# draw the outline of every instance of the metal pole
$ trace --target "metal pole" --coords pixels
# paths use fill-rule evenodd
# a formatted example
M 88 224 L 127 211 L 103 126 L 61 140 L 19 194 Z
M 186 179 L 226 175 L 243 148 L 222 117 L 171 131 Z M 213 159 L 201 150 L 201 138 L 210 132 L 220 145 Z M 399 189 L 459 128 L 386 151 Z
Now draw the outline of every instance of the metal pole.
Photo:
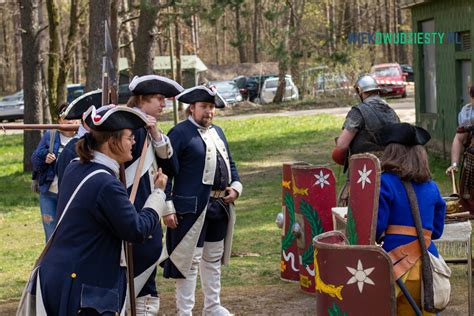
M 168 31 L 169 35 L 170 55 L 170 61 L 171 77 L 174 81 L 175 79 L 174 64 L 174 51 L 172 35 L 172 26 L 171 22 L 169 22 Z M 174 125 L 177 125 L 178 121 L 178 107 L 177 100 L 173 98 L 173 115 Z M 169 12 L 169 8 L 168 11 L 168 16 L 170 16 Z

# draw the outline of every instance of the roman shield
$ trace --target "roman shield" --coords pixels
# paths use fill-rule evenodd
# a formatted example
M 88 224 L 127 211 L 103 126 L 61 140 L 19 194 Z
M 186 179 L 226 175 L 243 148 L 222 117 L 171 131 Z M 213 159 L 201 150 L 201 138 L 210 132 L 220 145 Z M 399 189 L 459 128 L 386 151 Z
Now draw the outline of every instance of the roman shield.
M 277 217 L 277 224 L 281 229 L 281 262 L 280 267 L 282 280 L 294 282 L 299 282 L 299 266 L 297 246 L 296 236 L 291 231 L 292 226 L 296 223 L 295 212 L 295 207 L 292 186 L 292 166 L 308 165 L 308 163 L 302 162 L 284 162 L 282 169 L 282 212 Z
M 314 249 L 315 282 L 316 298 L 316 310 L 315 315 L 321 316 L 344 315 L 356 316 L 377 315 L 396 315 L 396 306 L 395 291 L 391 261 L 387 254 L 379 246 L 365 245 L 350 246 L 344 234 L 338 231 L 332 231 L 316 236 L 313 241 Z
M 314 293 L 314 273 L 313 254 L 312 237 L 333 229 L 333 225 L 331 208 L 336 206 L 336 186 L 334 174 L 330 169 L 323 167 L 310 165 L 306 166 L 297 165 L 292 167 L 293 181 L 292 187 L 295 204 L 296 215 L 295 215 L 297 226 L 293 230 L 297 235 L 298 254 L 300 266 L 300 285 L 303 291 L 307 292 Z
M 347 217 L 346 235 L 351 245 L 371 245 L 375 244 L 375 240 L 380 186 L 380 176 L 381 172 L 380 163 L 376 156 L 368 153 L 352 155 L 349 164 L 349 203 Z

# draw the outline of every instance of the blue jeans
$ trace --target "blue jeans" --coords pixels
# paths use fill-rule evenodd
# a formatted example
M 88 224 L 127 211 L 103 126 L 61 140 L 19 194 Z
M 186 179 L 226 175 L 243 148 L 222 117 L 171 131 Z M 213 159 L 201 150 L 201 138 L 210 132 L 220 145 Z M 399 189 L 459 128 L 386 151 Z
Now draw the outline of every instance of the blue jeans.
M 47 243 L 52 234 L 56 226 L 57 222 L 56 214 L 57 200 L 57 193 L 48 192 L 44 193 L 40 193 L 40 207 L 43 225 L 45 233 L 45 239 Z

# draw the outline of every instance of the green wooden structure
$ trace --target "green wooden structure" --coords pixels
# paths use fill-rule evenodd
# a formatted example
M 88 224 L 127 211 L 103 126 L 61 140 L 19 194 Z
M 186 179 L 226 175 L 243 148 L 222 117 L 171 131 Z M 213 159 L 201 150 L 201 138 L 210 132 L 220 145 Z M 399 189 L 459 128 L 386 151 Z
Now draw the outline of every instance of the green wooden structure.
M 443 42 L 425 45 L 413 45 L 413 64 L 415 71 L 415 82 L 416 124 L 425 128 L 432 134 L 432 140 L 429 144 L 430 148 L 442 154 L 445 158 L 449 158 L 450 149 L 457 125 L 457 115 L 462 106 L 470 102 L 468 94 L 468 87 L 472 82 L 474 51 L 471 45 L 474 41 L 474 0 L 402 0 L 402 7 L 411 11 L 413 32 L 437 32 L 444 33 Z

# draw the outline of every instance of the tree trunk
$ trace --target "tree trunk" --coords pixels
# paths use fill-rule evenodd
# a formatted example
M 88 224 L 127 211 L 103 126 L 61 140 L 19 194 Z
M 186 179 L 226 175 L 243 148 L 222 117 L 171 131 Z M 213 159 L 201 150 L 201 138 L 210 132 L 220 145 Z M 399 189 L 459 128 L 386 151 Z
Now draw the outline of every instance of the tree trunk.
M 224 10 L 223 19 L 223 24 L 222 28 L 223 32 L 223 48 L 222 59 L 221 57 L 222 64 L 226 64 L 227 62 L 227 24 L 226 13 Z
M 21 20 L 21 27 L 23 31 L 21 34 L 23 55 L 22 64 L 24 76 L 23 86 L 24 88 L 24 122 L 28 124 L 37 124 L 41 123 L 42 111 L 41 84 L 41 70 L 39 32 L 41 32 L 39 21 L 39 0 L 19 0 Z M 32 171 L 31 156 L 41 137 L 40 131 L 24 131 L 24 143 L 23 166 L 24 172 L 28 172 Z
M 140 15 L 137 35 L 135 45 L 136 58 L 132 73 L 139 76 L 153 73 L 154 53 L 154 45 L 157 31 L 155 31 L 156 23 L 158 17 L 160 0 L 141 0 L 140 5 Z
M 69 74 L 74 57 L 75 49 L 78 44 L 79 24 L 79 18 L 80 10 L 83 4 L 81 0 L 71 0 L 70 13 L 70 23 L 67 40 L 66 47 L 64 51 L 63 56 L 60 62 L 61 66 L 59 70 L 58 80 L 57 87 L 57 100 L 58 104 L 60 104 L 67 101 L 67 82 Z M 78 80 L 73 82 L 79 82 Z
M 282 102 L 284 96 L 286 84 L 285 78 L 288 68 L 289 57 L 288 46 L 289 35 L 291 20 L 292 19 L 290 10 L 288 7 L 285 16 L 282 27 L 283 33 L 281 37 L 280 47 L 276 50 L 279 52 L 278 60 L 279 60 L 278 66 L 279 70 L 279 80 L 277 89 L 274 97 L 273 102 L 278 103 Z
M 126 57 L 128 62 L 128 66 L 131 67 L 135 62 L 135 51 L 133 43 L 133 36 L 131 23 L 130 21 L 125 23 L 122 26 L 122 33 L 123 43 L 125 43 L 124 50 L 125 57 Z M 123 12 L 129 12 L 133 11 L 129 8 L 128 0 L 124 0 L 122 3 L 122 8 Z
M 303 49 L 301 43 L 301 21 L 303 17 L 305 8 L 305 0 L 292 0 L 291 16 L 290 21 L 290 29 L 289 46 L 291 49 L 290 71 L 294 82 L 297 87 L 301 89 L 300 70 L 299 63 L 304 54 Z M 302 98 L 303 94 L 304 93 L 300 94 L 300 98 Z
M 391 32 L 390 13 L 390 0 L 385 0 L 385 31 L 387 34 Z M 387 55 L 385 56 L 387 60 L 387 62 L 394 62 L 392 51 L 392 44 L 390 44 L 388 43 L 383 45 L 387 47 L 386 53 L 387 51 Z
M 215 48 L 214 50 L 215 54 L 215 62 L 218 66 L 220 64 L 219 61 L 219 19 L 216 19 L 215 24 L 214 36 Z
M 118 69 L 119 47 L 119 25 L 120 23 L 118 14 L 120 6 L 120 0 L 111 0 L 110 28 L 109 29 L 111 42 L 113 51 L 112 52 L 112 61 L 114 68 L 115 73 L 115 77 L 118 81 Z M 118 82 L 112 84 L 118 85 Z
M 15 46 L 15 59 L 16 87 L 15 91 L 18 91 L 22 89 L 23 85 L 23 80 L 22 57 L 22 45 L 21 36 L 18 30 L 20 30 L 20 16 L 19 12 L 15 12 L 13 19 L 15 34 L 14 40 Z
M 55 121 L 57 120 L 57 112 L 58 102 L 57 98 L 58 94 L 58 83 L 61 49 L 60 44 L 59 23 L 60 19 L 59 12 L 56 0 L 46 0 L 47 12 L 48 12 L 49 48 L 48 58 L 47 81 L 48 91 L 47 89 L 48 102 L 52 119 Z
M 11 66 L 9 62 L 9 57 L 10 55 L 8 49 L 9 45 L 7 44 L 8 42 L 7 34 L 9 33 L 7 27 L 7 18 L 6 18 L 9 14 L 9 12 L 5 12 L 9 9 L 6 5 L 0 8 L 0 12 L 2 13 L 1 26 L 1 33 L 2 33 L 0 45 L 0 50 L 3 54 L 0 58 L 0 91 L 9 91 L 9 85 L 10 79 L 8 75 L 8 70 Z
M 333 51 L 332 39 L 333 27 L 331 16 L 331 8 L 330 1 L 332 0 L 326 0 L 325 3 L 326 23 L 327 23 L 325 29 L 326 34 L 327 50 L 328 55 L 332 55 Z
M 174 11 L 176 15 L 174 22 L 175 30 L 175 46 L 176 74 L 176 80 L 179 84 L 183 85 L 182 78 L 182 74 L 181 53 L 181 38 L 180 34 L 181 32 L 179 18 L 179 13 L 175 8 Z M 178 102 L 178 111 L 183 111 L 183 106 L 182 102 Z
M 245 51 L 245 34 L 242 32 L 241 27 L 240 11 L 240 7 L 241 6 L 237 5 L 234 7 L 235 17 L 235 27 L 236 35 L 237 39 L 236 40 L 237 48 L 239 53 L 239 57 L 240 63 L 244 63 L 247 62 L 247 59 Z
M 399 62 L 404 64 L 408 63 L 407 49 L 407 45 L 397 45 L 398 53 L 398 60 Z M 403 18 L 402 16 L 405 12 L 401 10 L 400 5 L 400 0 L 394 0 L 396 1 L 397 19 L 397 26 L 401 26 L 403 22 Z
M 101 88 L 102 84 L 102 58 L 105 50 L 104 43 L 105 21 L 109 19 L 110 13 L 110 0 L 95 0 L 89 4 L 89 32 L 87 61 L 86 74 L 86 91 L 89 91 Z
M 260 38 L 259 39 L 260 31 L 260 26 L 259 28 L 260 23 L 259 23 L 261 15 L 260 10 L 261 9 L 260 0 L 254 0 L 254 7 L 253 28 L 253 60 L 254 64 L 259 62 L 259 57 L 258 50 Z

